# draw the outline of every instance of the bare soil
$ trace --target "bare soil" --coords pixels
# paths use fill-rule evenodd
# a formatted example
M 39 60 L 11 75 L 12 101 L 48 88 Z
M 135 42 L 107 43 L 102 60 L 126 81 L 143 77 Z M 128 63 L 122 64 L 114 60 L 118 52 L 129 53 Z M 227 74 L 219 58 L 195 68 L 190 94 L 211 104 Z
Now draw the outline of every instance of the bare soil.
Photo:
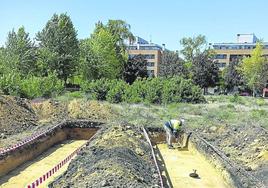
M 152 159 L 151 150 L 149 144 L 144 137 L 142 131 L 136 127 L 125 125 L 114 125 L 103 131 L 85 148 L 81 151 L 73 162 L 69 165 L 68 170 L 63 175 L 50 185 L 50 187 L 58 187 L 62 188 L 67 187 L 85 187 L 89 188 L 96 187 L 124 187 L 128 188 L 159 187 L 159 179 L 156 167 Z
M 242 168 L 261 180 L 264 184 L 268 186 L 268 131 L 265 129 L 257 125 L 253 125 L 227 126 L 223 125 L 220 127 L 214 127 L 214 126 L 207 128 L 201 128 L 196 130 L 201 136 L 212 144 L 218 147 L 228 157 Z
M 51 127 L 57 123 L 61 122 L 65 120 L 79 119 L 96 120 L 104 122 L 114 118 L 114 114 L 110 106 L 96 101 L 79 100 L 75 99 L 67 102 L 60 102 L 55 100 L 49 99 L 43 99 L 29 100 L 11 96 L 0 95 L 0 149 L 14 144 L 20 141 L 34 133 L 49 129 Z

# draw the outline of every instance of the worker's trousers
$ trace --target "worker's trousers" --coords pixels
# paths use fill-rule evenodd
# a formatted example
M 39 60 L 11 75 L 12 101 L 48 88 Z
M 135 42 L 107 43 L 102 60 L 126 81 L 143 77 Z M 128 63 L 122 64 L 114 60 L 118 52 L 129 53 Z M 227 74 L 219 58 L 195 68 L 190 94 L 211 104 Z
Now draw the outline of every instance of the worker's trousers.
M 168 145 L 171 145 L 172 137 L 173 136 L 171 128 L 170 128 L 165 124 L 164 123 L 164 128 L 166 132 L 166 140 Z

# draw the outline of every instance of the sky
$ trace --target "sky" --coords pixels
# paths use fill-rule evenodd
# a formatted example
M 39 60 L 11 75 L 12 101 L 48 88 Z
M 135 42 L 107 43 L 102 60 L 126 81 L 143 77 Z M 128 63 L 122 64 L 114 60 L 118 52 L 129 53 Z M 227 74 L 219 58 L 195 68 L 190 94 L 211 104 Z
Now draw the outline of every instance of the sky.
M 23 25 L 33 39 L 37 32 L 41 30 L 54 13 L 66 13 L 70 16 L 77 31 L 78 37 L 80 39 L 89 37 L 94 29 L 96 22 L 101 21 L 105 23 L 110 19 L 120 19 L 124 20 L 131 25 L 131 30 L 133 34 L 141 37 L 149 41 L 151 39 L 153 43 L 161 44 L 165 43 L 167 48 L 171 50 L 181 50 L 179 40 L 184 37 L 192 37 L 201 34 L 206 35 L 208 43 L 221 42 L 236 42 L 236 34 L 241 33 L 254 33 L 264 41 L 268 41 L 268 16 L 267 14 L 268 0 L 170 0 L 89 0 L 0 0 L 0 46 L 4 45 L 8 32 L 14 28 L 15 30 Z

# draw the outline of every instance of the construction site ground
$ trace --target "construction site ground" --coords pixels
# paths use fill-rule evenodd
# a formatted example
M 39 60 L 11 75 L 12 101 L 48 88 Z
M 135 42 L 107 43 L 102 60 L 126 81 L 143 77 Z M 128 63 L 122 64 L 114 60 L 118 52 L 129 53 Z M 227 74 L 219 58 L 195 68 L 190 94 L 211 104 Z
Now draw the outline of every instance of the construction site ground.
M 202 157 L 196 153 L 193 152 L 186 149 L 177 148 L 173 149 L 168 149 L 167 144 L 158 144 L 157 146 L 163 158 L 163 163 L 168 173 L 168 178 L 169 176 L 173 188 L 174 187 L 195 187 L 216 188 L 214 187 L 221 188 L 225 188 L 229 187 L 221 176 L 219 172 L 215 170 L 213 166 Z M 198 178 L 193 178 L 188 175 L 194 171 L 192 170 L 197 170 Z
M 48 129 L 57 123 L 66 119 L 86 119 L 110 122 L 120 122 L 125 121 L 137 126 L 143 125 L 146 127 L 161 127 L 166 120 L 173 118 L 185 117 L 187 129 L 197 133 L 203 138 L 221 150 L 230 160 L 260 179 L 268 186 L 268 134 L 267 130 L 268 124 L 268 100 L 262 100 L 261 103 L 254 99 L 248 98 L 243 98 L 246 102 L 240 103 L 234 102 L 230 102 L 229 98 L 224 99 L 213 97 L 205 104 L 174 104 L 166 106 L 148 105 L 139 105 L 122 104 L 116 105 L 103 102 L 92 101 L 85 99 L 74 99 L 67 101 L 60 101 L 53 99 L 40 99 L 32 101 L 9 96 L 0 96 L 0 149 L 12 145 L 36 132 Z M 206 176 L 202 175 L 201 178 Z
M 35 159 L 26 163 L 22 165 L 18 168 L 14 170 L 7 175 L 0 179 L 0 188 L 6 188 L 25 187 L 33 182 L 51 169 L 60 162 L 67 156 L 73 152 L 77 148 L 84 144 L 87 141 L 81 140 L 68 140 L 60 144 L 58 144 L 51 148 Z M 49 183 L 65 171 L 68 167 L 69 161 L 65 166 L 51 176 L 49 180 L 39 186 L 40 187 L 47 187 Z

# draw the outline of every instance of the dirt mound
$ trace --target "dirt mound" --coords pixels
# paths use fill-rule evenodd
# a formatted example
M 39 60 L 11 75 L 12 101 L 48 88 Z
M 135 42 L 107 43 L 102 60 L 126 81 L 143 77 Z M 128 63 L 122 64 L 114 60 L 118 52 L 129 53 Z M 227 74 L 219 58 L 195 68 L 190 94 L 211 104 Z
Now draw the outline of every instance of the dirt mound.
M 70 118 L 75 119 L 90 119 L 107 120 L 111 119 L 113 117 L 113 113 L 111 107 L 111 106 L 105 104 L 97 101 L 91 101 L 83 99 L 75 99 L 71 101 L 70 101 L 68 105 L 68 114 Z
M 211 127 L 197 130 L 206 140 L 207 140 L 221 149 L 225 154 L 228 157 L 237 164 L 241 165 L 241 168 L 245 168 L 244 169 L 260 179 L 268 186 L 268 131 L 261 127 L 256 125 L 224 126 L 218 127 Z
M 39 123 L 42 124 L 50 123 L 60 121 L 67 118 L 68 115 L 67 110 L 67 104 L 63 102 L 61 103 L 51 99 L 47 99 L 47 100 L 34 101 L 33 100 L 31 104 L 37 116 Z
M 152 159 L 151 150 L 142 133 L 139 129 L 131 126 L 112 126 L 99 134 L 94 141 L 80 152 L 76 159 L 72 161 L 67 171 L 63 175 L 50 185 L 50 187 L 129 187 L 159 187 L 159 179 L 155 165 Z
M 61 121 L 64 119 L 86 119 L 103 120 L 107 120 L 113 117 L 113 113 L 110 106 L 101 103 L 97 101 L 88 101 L 84 99 L 76 99 L 69 101 L 64 102 L 52 100 L 53 99 L 49 99 L 47 100 L 35 102 L 32 102 L 32 106 L 37 115 L 39 122 L 39 123 L 43 124 Z
M 9 135 L 11 135 L 28 130 L 35 126 L 36 126 L 37 120 L 35 113 L 30 104 L 28 100 L 10 96 L 5 96 L 1 95 L 0 98 L 0 138 L 4 139 Z

